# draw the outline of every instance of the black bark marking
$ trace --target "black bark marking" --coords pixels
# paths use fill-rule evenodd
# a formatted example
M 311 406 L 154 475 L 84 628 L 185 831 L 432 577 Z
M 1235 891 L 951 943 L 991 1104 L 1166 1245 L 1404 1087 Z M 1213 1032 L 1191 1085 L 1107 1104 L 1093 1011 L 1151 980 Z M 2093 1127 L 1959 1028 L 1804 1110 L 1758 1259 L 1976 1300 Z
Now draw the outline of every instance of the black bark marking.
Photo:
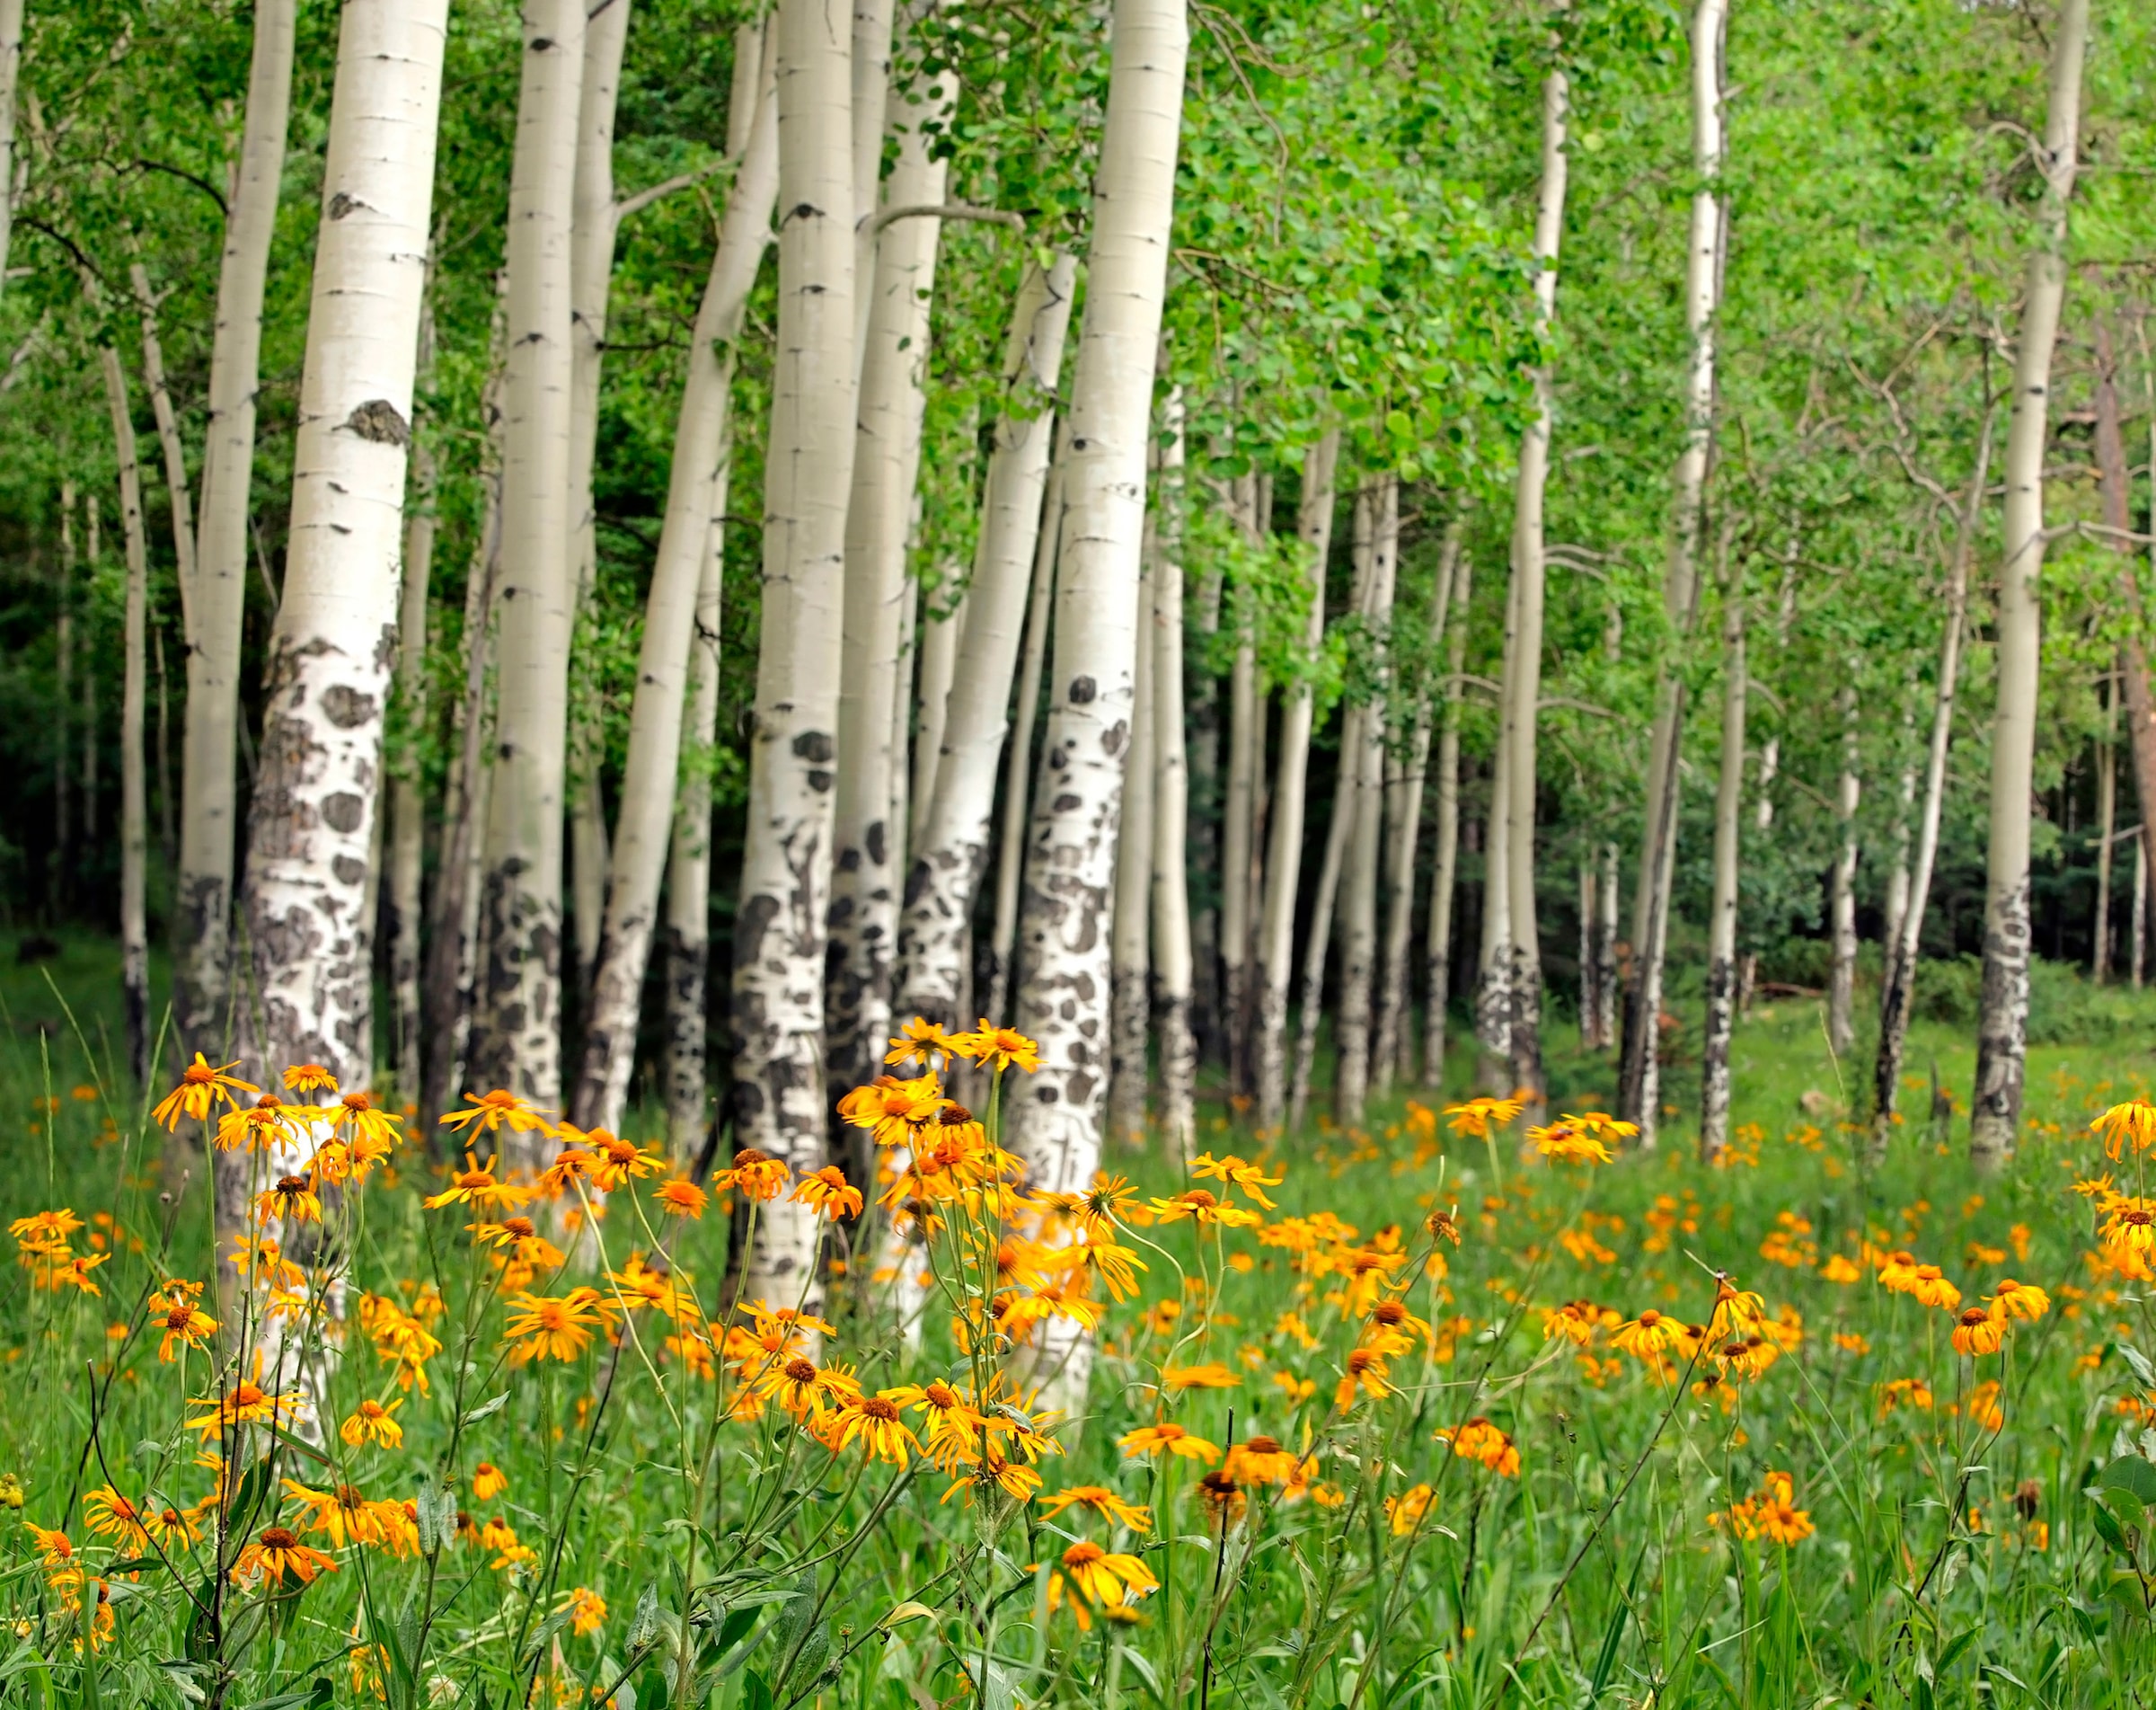
M 410 442 L 410 426 L 393 403 L 384 399 L 374 399 L 362 403 L 354 408 L 344 425 L 351 431 L 370 441 L 402 447 Z
M 376 717 L 376 703 L 374 697 L 343 684 L 335 684 L 327 688 L 322 696 L 321 704 L 323 713 L 337 727 L 347 730 L 355 729 L 370 722 Z
M 835 757 L 835 740 L 830 734 L 817 731 L 802 731 L 794 738 L 791 747 L 794 755 L 817 766 L 828 766 Z
M 323 801 L 321 811 L 323 820 L 333 829 L 346 835 L 356 833 L 364 820 L 365 803 L 361 797 L 349 792 L 340 792 L 330 794 Z
M 1072 704 L 1089 704 L 1098 697 L 1098 688 L 1095 679 L 1090 676 L 1081 675 L 1073 680 L 1069 691 L 1069 699 Z

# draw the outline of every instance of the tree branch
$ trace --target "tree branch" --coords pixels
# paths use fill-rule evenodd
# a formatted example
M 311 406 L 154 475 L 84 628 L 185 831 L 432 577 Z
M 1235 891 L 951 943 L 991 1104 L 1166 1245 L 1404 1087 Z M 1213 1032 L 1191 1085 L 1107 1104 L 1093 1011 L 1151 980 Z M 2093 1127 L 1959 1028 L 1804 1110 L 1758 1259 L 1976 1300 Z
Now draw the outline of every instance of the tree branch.
M 947 221 L 966 221 L 1003 225 L 1022 234 L 1025 228 L 1024 217 L 1014 212 L 960 203 L 910 204 L 885 208 L 874 216 L 869 228 L 870 235 L 878 234 L 897 221 L 912 217 L 934 217 Z
M 631 196 L 614 202 L 613 213 L 617 226 L 655 202 L 683 189 L 692 186 L 733 164 L 732 161 L 722 158 L 663 181 Z

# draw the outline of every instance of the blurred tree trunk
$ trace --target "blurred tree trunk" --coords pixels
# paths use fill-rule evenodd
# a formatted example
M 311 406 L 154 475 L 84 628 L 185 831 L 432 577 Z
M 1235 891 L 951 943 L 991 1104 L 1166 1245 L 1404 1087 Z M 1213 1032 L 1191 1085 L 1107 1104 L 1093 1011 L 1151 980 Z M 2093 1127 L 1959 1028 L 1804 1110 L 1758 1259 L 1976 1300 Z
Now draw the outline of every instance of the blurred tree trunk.
M 1425 949 L 1427 1006 L 1420 1080 L 1423 1085 L 1442 1092 L 1445 1063 L 1446 1014 L 1450 990 L 1459 836 L 1459 746 L 1466 638 L 1471 593 L 1471 563 L 1462 549 L 1454 559 L 1445 646 L 1444 711 L 1437 742 L 1434 866 Z
M 1183 561 L 1185 423 L 1180 389 L 1171 386 L 1162 403 L 1159 430 L 1161 447 L 1153 538 L 1153 629 L 1140 633 L 1139 645 L 1153 649 L 1154 751 L 1158 771 L 1153 829 L 1152 940 L 1155 1032 L 1159 1059 L 1159 1128 L 1166 1157 L 1183 1162 L 1196 1155 L 1195 1088 L 1197 1050 L 1193 1014 L 1194 957 L 1187 862 L 1189 823 L 1189 776 L 1185 700 L 1184 644 L 1185 572 Z
M 137 1087 L 148 1086 L 150 1055 L 146 886 L 147 828 L 144 741 L 146 673 L 147 554 L 136 439 L 124 370 L 116 347 L 105 342 L 98 350 L 114 439 L 126 571 L 122 653 L 123 680 L 120 722 L 120 947 L 128 1066 Z

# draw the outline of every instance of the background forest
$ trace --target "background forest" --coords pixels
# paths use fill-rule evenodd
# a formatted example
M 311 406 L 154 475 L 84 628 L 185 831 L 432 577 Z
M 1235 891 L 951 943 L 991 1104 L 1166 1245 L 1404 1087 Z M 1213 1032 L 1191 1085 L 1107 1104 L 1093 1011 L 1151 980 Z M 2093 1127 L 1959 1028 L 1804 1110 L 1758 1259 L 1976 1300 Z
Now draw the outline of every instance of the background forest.
M 2152 1367 L 2145 1033 L 2156 738 L 2144 600 L 2156 584 L 2156 13 L 2116 0 L 909 2 L 888 0 L 0 0 L 0 750 L 9 1081 L 29 1120 L 6 1345 L 75 1435 L 0 1431 L 17 1640 L 0 1689 L 192 1702 L 820 1702 L 1683 1703 L 2131 1702 L 2151 1638 Z

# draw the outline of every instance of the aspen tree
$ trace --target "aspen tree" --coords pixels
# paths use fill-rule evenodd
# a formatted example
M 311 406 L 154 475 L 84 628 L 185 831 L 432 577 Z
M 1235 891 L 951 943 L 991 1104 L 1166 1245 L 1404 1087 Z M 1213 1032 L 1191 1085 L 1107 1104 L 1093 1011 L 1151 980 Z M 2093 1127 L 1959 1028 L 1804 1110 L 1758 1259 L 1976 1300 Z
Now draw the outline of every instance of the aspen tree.
M 1727 567 L 1727 527 L 1724 526 L 1723 690 L 1722 722 L 1715 812 L 1702 1070 L 1700 1149 L 1702 1163 L 1716 1163 L 1727 1148 L 1731 1085 L 1729 1054 L 1736 1006 L 1736 961 L 1747 698 L 1746 613 L 1742 566 Z
M 850 40 L 834 33 L 824 0 L 780 0 L 776 13 L 780 235 L 776 364 L 766 443 L 762 618 L 733 974 L 735 1055 L 731 1080 L 737 1140 L 806 1173 L 822 1165 L 827 1125 L 822 1067 L 823 991 L 830 878 L 846 514 L 855 431 L 853 173 Z M 744 1298 L 820 1303 L 817 1220 L 808 1208 L 783 1199 L 763 1207 L 742 1271 Z
M 482 942 L 472 1052 L 474 1078 L 552 1108 L 561 1095 L 563 823 L 570 649 L 574 589 L 569 508 L 574 359 L 572 341 L 573 206 L 585 24 L 584 0 L 525 0 L 517 126 L 508 199 L 501 571 L 496 648 L 497 687 L 491 771 L 482 846 Z M 519 1135 L 508 1152 L 521 1164 L 535 1160 L 535 1139 Z
M 876 239 L 866 328 L 846 533 L 831 940 L 826 981 L 827 1070 L 833 1099 L 878 1074 L 892 1023 L 892 976 L 902 864 L 889 822 L 893 767 L 906 764 L 893 725 L 908 539 L 915 512 L 932 297 L 941 222 L 932 215 L 889 223 Z M 934 86 L 906 90 L 890 123 L 898 145 L 887 190 L 889 209 L 942 204 L 950 164 L 931 152 L 955 99 L 947 73 Z M 937 625 L 940 653 L 955 657 L 958 619 Z M 936 714 L 939 726 L 950 678 L 948 666 Z
M 941 577 L 933 593 L 933 608 L 918 610 L 915 635 L 918 661 L 915 689 L 910 775 L 908 785 L 909 821 L 905 837 L 909 848 L 926 836 L 926 816 L 932 811 L 960 640 L 965 627 L 966 589 L 953 586 L 957 580 L 950 566 L 943 566 Z M 894 743 L 895 754 L 902 757 L 907 752 L 902 740 Z
M 22 66 L 23 22 L 26 0 L 0 0 L 0 282 L 4 280 L 10 244 L 17 178 L 15 150 L 15 111 Z
M 1423 1085 L 1441 1091 L 1444 1084 L 1459 832 L 1459 754 L 1466 636 L 1471 591 L 1471 563 L 1462 550 L 1456 556 L 1446 619 L 1449 631 L 1445 642 L 1444 710 L 1438 740 L 1434 831 L 1435 853 L 1425 951 L 1427 996 L 1421 1078 Z
M 186 625 L 197 574 L 196 534 L 182 439 L 168 383 L 156 317 L 157 302 L 145 267 L 138 261 L 130 265 L 130 282 L 139 312 L 146 387 L 149 393 L 164 470 L 175 559 L 176 583 L 181 593 L 183 629 Z
M 1380 666 L 1378 692 L 1363 710 L 1356 762 L 1353 831 L 1345 855 L 1340 904 L 1341 957 L 1336 1022 L 1335 1118 L 1345 1128 L 1363 1121 L 1370 1078 L 1374 987 L 1376 970 L 1378 883 L 1383 845 L 1389 666 Z M 1367 619 L 1390 649 L 1389 636 L 1397 563 L 1398 480 L 1388 473 L 1366 487 L 1369 518 Z
M 1064 472 L 1067 456 L 1067 421 L 1059 434 L 1047 480 L 1028 600 L 1026 625 L 1013 699 L 1012 727 L 1006 749 L 985 1008 L 991 1016 L 1003 1018 L 1013 989 L 1021 894 L 1033 765 L 1033 734 L 1038 713 L 1053 609 L 1053 588 L 1062 527 Z M 960 965 L 950 976 L 954 995 L 964 973 Z M 904 710 L 910 712 L 910 694 L 904 700 Z
M 1286 1120 L 1287 1099 L 1286 1020 L 1306 812 L 1308 761 L 1315 713 L 1315 687 L 1306 677 L 1290 683 L 1283 700 L 1257 952 L 1258 998 L 1255 1042 L 1259 1128 L 1268 1133 L 1277 1131 Z M 1305 660 L 1314 663 L 1323 645 L 1325 628 L 1325 580 L 1336 501 L 1339 430 L 1334 426 L 1305 448 L 1296 536 L 1303 550 L 1309 583 L 1303 640 Z
M 1029 846 L 1021 926 L 1023 960 L 1015 1023 L 1040 1042 L 1041 1069 L 1011 1098 L 1012 1147 L 1043 1191 L 1082 1192 L 1098 1166 L 1106 1081 L 1110 917 L 1119 799 L 1130 741 L 1152 394 L 1162 313 L 1188 44 L 1184 0 L 1115 0 L 1110 73 L 1087 266 L 1087 298 L 1072 387 L 1070 443 L 1045 757 Z M 1034 1366 L 1066 1398 L 1083 1395 L 1091 1343 L 1067 1320 L 1043 1325 Z
M 1510 858 L 1511 772 L 1516 750 L 1511 736 L 1512 702 L 1501 691 L 1516 669 L 1518 580 L 1514 577 L 1508 587 L 1504 625 L 1498 737 L 1490 768 L 1489 803 L 1484 820 L 1484 882 L 1482 889 L 1481 940 L 1474 998 L 1474 1019 L 1477 1047 L 1475 1085 L 1481 1094 L 1498 1095 L 1510 1091 L 1514 1015 L 1511 889 L 1514 868 Z
M 394 697 L 399 709 L 402 751 L 386 756 L 389 967 L 394 1064 L 400 1090 L 411 1100 L 421 1097 L 421 974 L 424 922 L 422 896 L 426 810 L 416 741 L 427 718 L 429 592 L 435 536 L 437 471 L 431 437 L 414 431 L 411 461 L 411 491 L 405 515 Z M 415 387 L 425 387 L 436 356 L 432 309 L 423 301 L 415 370 Z
M 324 1066 L 346 1092 L 365 1091 L 371 1075 L 370 925 L 363 908 L 376 813 L 399 602 L 399 560 L 439 110 L 447 0 L 385 0 L 346 8 L 341 18 L 299 404 L 289 544 L 280 605 L 269 642 L 263 740 L 251 808 L 243 908 L 252 959 L 251 1078 L 267 1080 L 269 1068 L 309 1060 Z M 265 1385 L 299 1387 L 318 1421 L 334 1346 L 293 1346 L 287 1315 L 273 1315 L 257 1333 Z M 215 1189 L 219 1228 L 233 1229 L 247 1217 L 249 1153 L 219 1154 Z M 264 1162 L 271 1178 L 303 1166 L 298 1147 L 275 1144 Z M 326 1305 L 341 1314 L 340 1255 L 329 1253 Z M 296 1252 L 318 1226 L 278 1227 L 263 1228 Z
M 297 0 L 257 0 L 243 130 L 221 258 L 211 355 L 193 584 L 186 596 L 188 635 L 178 868 L 174 882 L 174 1023 L 181 1048 L 216 1053 L 231 1037 L 231 928 L 237 805 L 235 772 L 242 646 L 263 299 L 286 154 Z
M 1719 183 L 1724 153 L 1720 72 L 1727 0 L 1698 0 L 1691 30 L 1691 84 L 1694 169 L 1701 183 L 1692 199 L 1685 288 L 1686 319 L 1691 348 L 1684 394 L 1685 439 L 1674 475 L 1674 501 L 1663 589 L 1665 612 L 1674 635 L 1688 637 L 1697 607 L 1699 537 L 1714 424 L 1717 334 L 1724 221 Z M 1660 1115 L 1659 1021 L 1677 829 L 1684 696 L 1683 682 L 1665 665 L 1658 672 L 1656 714 L 1650 740 L 1641 858 L 1631 922 L 1632 974 L 1625 1007 L 1620 1077 L 1620 1114 L 1639 1125 L 1639 1145 L 1652 1148 Z
M 571 636 L 586 623 L 597 563 L 593 479 L 603 362 L 620 214 L 614 197 L 614 137 L 620 75 L 634 0 L 609 0 L 589 9 L 582 45 L 570 222 L 570 441 L 566 511 L 570 532 Z M 590 1007 L 593 979 L 600 954 L 611 855 L 596 749 L 596 711 L 584 696 L 570 712 L 567 769 L 570 941 L 579 992 Z
M 1958 511 L 1947 580 L 1932 721 L 1927 749 L 1923 793 L 1916 827 L 1912 871 L 1898 935 L 1886 948 L 1882 975 L 1878 1038 L 1873 1069 L 1870 1148 L 1873 1156 L 1882 1156 L 1893 1130 L 1917 961 L 1941 822 L 1962 649 L 1966 639 L 1968 575 L 1986 490 L 1995 404 L 1987 404 L 1977 439 L 1976 455 L 1967 495 Z
M 2107 983 L 2110 970 L 2111 902 L 2116 788 L 2116 740 L 2117 729 L 2116 673 L 2107 673 L 2100 687 L 2104 721 L 2097 740 L 2098 866 L 2091 936 L 2091 981 L 2099 986 Z
M 2117 584 L 2128 627 L 2119 645 L 2111 710 L 2115 725 L 2120 700 L 2124 702 L 2129 763 L 2139 802 L 2156 802 L 2156 699 L 2152 696 L 2149 654 L 2141 634 L 2145 609 L 2131 539 L 2131 477 L 2121 428 L 2116 364 L 2108 323 L 2099 318 L 2095 328 L 2098 376 L 2095 442 L 2105 525 L 2114 532 L 2109 540 L 2123 560 Z M 2099 915 L 2107 922 L 2108 879 L 2099 889 Z M 2143 808 L 2142 837 L 2145 839 L 2156 817 Z M 2111 845 L 2106 841 L 2102 864 L 2107 873 Z M 2156 416 L 2152 417 L 2152 439 L 2156 442 Z M 2108 776 L 2114 762 L 2107 758 L 2104 773 Z M 2108 934 L 2099 935 L 2108 950 Z
M 1254 616 L 1244 590 L 1237 589 L 1232 611 L 1236 640 L 1230 670 L 1228 751 L 1222 805 L 1219 952 L 1221 980 L 1221 1025 L 1232 1092 L 1242 1093 L 1249 1078 L 1249 980 L 1254 907 L 1252 872 L 1259 772 L 1262 765 L 1266 709 L 1258 672 Z M 1259 513 L 1260 479 L 1254 473 L 1233 479 L 1230 509 L 1245 546 L 1253 552 L 1264 549 L 1269 530 Z
M 148 954 L 146 894 L 147 825 L 144 749 L 147 563 L 137 443 L 124 370 L 117 348 L 105 341 L 99 353 L 116 454 L 119 499 L 126 571 L 122 653 L 123 678 L 120 726 L 120 952 L 128 1068 L 139 1086 L 148 1085 L 150 1068 Z
M 1153 618 L 1154 572 L 1160 559 L 1151 536 L 1158 518 L 1150 513 L 1141 568 L 1129 746 L 1124 770 L 1116 852 L 1111 955 L 1109 1135 L 1134 1148 L 1144 1144 L 1149 1069 L 1150 975 L 1150 903 L 1153 874 L 1156 773 Z
M 2028 261 L 2006 448 L 2003 554 L 1997 605 L 1998 686 L 1993 723 L 1983 981 L 1975 1088 L 1971 1103 L 1970 1156 L 1980 1167 L 1994 1167 L 2014 1153 L 2021 1115 L 2028 1006 L 2030 801 L 2040 669 L 2039 580 L 2045 552 L 2044 469 L 2051 368 L 2066 283 L 2064 249 L 2077 164 L 2082 62 L 2088 27 L 2088 0 L 2063 0 L 2053 38 L 2046 132 L 2037 157 L 2045 185 L 2037 243 Z
M 1543 516 L 1552 430 L 1551 376 L 1546 362 L 1534 370 L 1535 418 L 1522 439 L 1516 479 L 1511 569 L 1516 588 L 1505 725 L 1509 748 L 1505 811 L 1512 1021 L 1509 1059 L 1511 1085 L 1541 1093 L 1543 1080 L 1540 1037 L 1542 979 L 1536 902 L 1535 817 L 1545 578 Z M 1544 78 L 1541 175 L 1535 236 L 1537 331 L 1546 341 L 1553 320 L 1568 182 L 1568 84 L 1562 72 L 1553 69 Z
M 1829 914 L 1830 964 L 1825 1030 L 1831 1048 L 1838 1054 L 1847 1052 L 1853 1041 L 1853 990 L 1857 946 L 1854 881 L 1860 855 L 1855 819 L 1862 791 L 1858 765 L 1858 701 L 1854 687 L 1845 683 L 1839 698 L 1843 725 L 1842 764 L 1838 777 L 1834 812 L 1840 830 L 1840 845 L 1830 882 Z
M 660 883 L 677 821 L 675 809 L 692 653 L 708 616 L 703 584 L 713 572 L 715 518 L 723 512 L 736 354 L 747 304 L 766 246 L 779 177 L 776 100 L 763 80 L 750 85 L 759 107 L 729 195 L 694 328 L 676 430 L 667 507 L 647 598 L 600 956 L 591 982 L 583 1053 L 570 1109 L 579 1126 L 615 1130 L 622 1121 L 632 1062 L 640 1002 L 659 908 Z
M 1186 460 L 1185 420 L 1180 388 L 1171 386 L 1162 404 L 1153 565 L 1153 732 L 1157 780 L 1153 824 L 1152 960 L 1159 1073 L 1159 1127 L 1165 1156 L 1180 1162 L 1196 1155 L 1195 1091 L 1197 1051 L 1192 1015 L 1194 958 L 1187 868 L 1189 783 L 1184 673 L 1185 573 L 1182 557 Z
M 1044 506 L 1055 429 L 1053 402 L 1075 286 L 1075 262 L 1069 255 L 1056 255 L 1046 268 L 1029 261 L 1015 303 L 1002 368 L 1003 395 L 982 501 L 981 537 L 945 720 L 933 796 L 910 855 L 900 928 L 897 1011 L 902 1019 L 920 1015 L 944 1025 L 961 1026 L 966 929 L 983 876 L 994 819 L 998 764 L 1009 740 L 1008 790 L 1021 802 L 1033 709 L 1047 616 L 1046 588 L 1028 588 L 1053 555 L 1043 544 Z M 1027 635 L 1032 680 L 1018 683 L 1016 722 L 1012 717 L 1013 672 L 1019 660 L 1021 629 Z M 1022 850 L 1022 820 L 1008 851 L 1012 867 Z

